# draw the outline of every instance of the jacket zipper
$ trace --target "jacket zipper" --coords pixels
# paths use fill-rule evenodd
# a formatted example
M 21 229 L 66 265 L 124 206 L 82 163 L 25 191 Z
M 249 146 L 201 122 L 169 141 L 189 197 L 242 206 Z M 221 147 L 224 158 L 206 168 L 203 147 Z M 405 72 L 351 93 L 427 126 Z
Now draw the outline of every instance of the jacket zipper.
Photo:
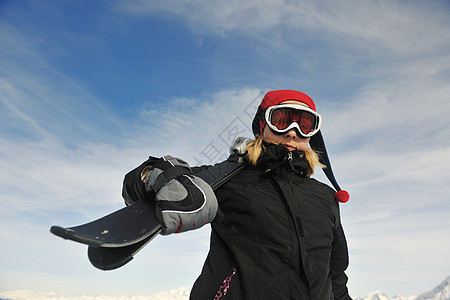
M 288 154 L 288 163 L 291 169 L 291 170 L 295 172 L 295 170 L 293 162 L 293 156 L 291 151 L 289 151 Z
M 291 161 L 293 160 L 292 152 L 290 150 L 288 153 L 288 160 Z

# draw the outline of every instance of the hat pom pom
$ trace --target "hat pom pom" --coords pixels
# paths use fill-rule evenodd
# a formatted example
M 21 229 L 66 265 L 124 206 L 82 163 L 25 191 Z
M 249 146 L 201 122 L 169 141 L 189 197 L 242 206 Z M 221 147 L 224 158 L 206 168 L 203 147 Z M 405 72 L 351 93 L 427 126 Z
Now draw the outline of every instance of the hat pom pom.
M 348 202 L 350 197 L 348 192 L 344 190 L 340 190 L 335 193 L 335 197 L 339 203 L 344 203 Z

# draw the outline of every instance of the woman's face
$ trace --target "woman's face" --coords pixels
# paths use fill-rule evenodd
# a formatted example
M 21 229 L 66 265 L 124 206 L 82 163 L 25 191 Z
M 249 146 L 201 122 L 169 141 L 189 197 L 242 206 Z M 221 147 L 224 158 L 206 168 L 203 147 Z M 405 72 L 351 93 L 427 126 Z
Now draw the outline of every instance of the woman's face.
M 278 143 L 283 146 L 287 148 L 289 151 L 298 150 L 304 151 L 307 148 L 310 138 L 304 138 L 294 129 L 280 135 L 274 134 L 266 124 L 263 131 L 263 137 Z M 302 102 L 293 100 L 289 100 L 281 103 L 285 104 L 298 104 L 308 106 Z

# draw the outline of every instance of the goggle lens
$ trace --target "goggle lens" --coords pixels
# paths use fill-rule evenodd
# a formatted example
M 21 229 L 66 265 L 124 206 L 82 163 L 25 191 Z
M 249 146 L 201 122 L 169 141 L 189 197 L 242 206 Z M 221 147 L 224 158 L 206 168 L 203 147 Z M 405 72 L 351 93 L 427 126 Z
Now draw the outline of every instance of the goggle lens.
M 307 138 L 317 133 L 321 125 L 321 116 L 316 112 L 305 106 L 296 104 L 282 104 L 274 106 L 268 108 L 265 113 L 265 120 L 272 131 L 277 134 L 282 134 L 292 129 L 296 128 L 303 137 Z
M 314 131 L 315 128 L 316 118 L 312 113 L 289 108 L 281 108 L 279 109 L 275 109 L 272 113 L 270 122 L 280 130 L 285 130 L 290 125 L 295 122 L 299 125 L 300 129 L 304 134 L 308 134 Z

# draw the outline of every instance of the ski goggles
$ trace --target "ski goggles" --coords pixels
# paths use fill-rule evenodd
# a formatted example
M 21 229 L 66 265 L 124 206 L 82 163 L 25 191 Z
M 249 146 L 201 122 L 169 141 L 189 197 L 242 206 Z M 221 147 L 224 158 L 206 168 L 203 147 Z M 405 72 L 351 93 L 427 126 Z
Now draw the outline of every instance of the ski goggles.
M 318 113 L 306 106 L 297 104 L 282 104 L 268 107 L 265 113 L 265 120 L 270 129 L 276 134 L 283 134 L 293 129 L 295 129 L 305 138 L 311 137 L 318 132 L 321 126 L 321 117 Z

